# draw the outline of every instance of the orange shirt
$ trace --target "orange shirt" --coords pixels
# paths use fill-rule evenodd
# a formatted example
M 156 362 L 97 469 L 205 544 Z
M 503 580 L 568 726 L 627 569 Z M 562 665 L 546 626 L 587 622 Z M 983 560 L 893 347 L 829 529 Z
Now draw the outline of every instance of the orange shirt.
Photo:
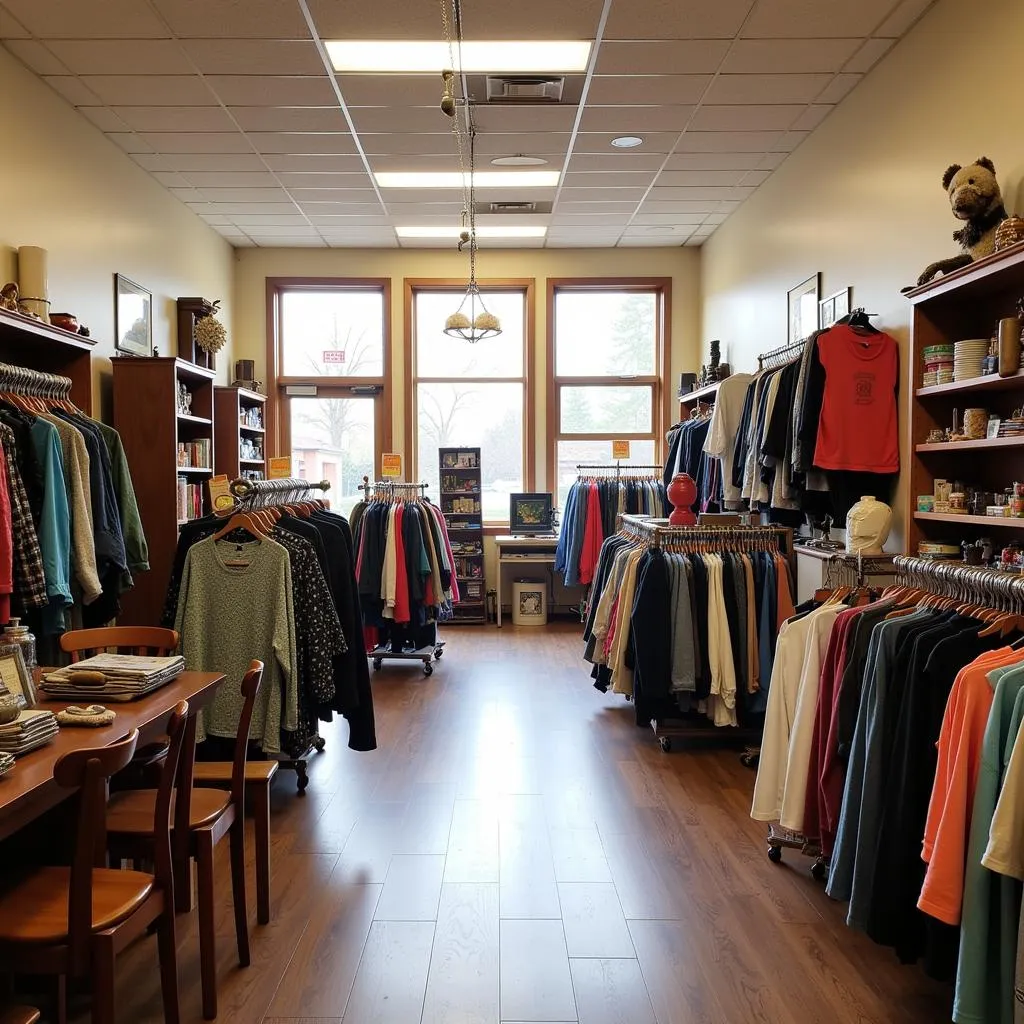
M 993 691 L 986 674 L 996 668 L 1024 661 L 1024 652 L 1002 648 L 983 654 L 959 672 L 948 700 L 938 743 L 938 764 L 927 817 L 922 855 L 928 866 L 918 905 L 918 909 L 954 927 L 960 924 L 971 818 L 985 731 L 993 699 Z

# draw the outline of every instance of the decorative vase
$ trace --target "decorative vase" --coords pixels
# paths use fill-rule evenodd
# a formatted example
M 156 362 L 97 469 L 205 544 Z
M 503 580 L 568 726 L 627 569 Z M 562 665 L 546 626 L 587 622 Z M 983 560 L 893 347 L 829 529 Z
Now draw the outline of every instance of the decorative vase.
M 667 496 L 674 508 L 669 520 L 670 525 L 677 526 L 696 526 L 696 517 L 692 510 L 692 506 L 697 498 L 697 489 L 694 481 L 688 474 L 680 473 L 674 476 L 667 488 Z
M 1002 222 L 996 230 L 994 241 L 995 251 L 1000 251 L 1010 247 L 1024 240 L 1024 219 L 1018 216 L 1011 216 Z
M 1007 377 L 1014 376 L 1020 368 L 1021 354 L 1021 338 L 1023 322 L 1018 316 L 1000 319 L 998 326 L 998 372 L 1000 377 Z

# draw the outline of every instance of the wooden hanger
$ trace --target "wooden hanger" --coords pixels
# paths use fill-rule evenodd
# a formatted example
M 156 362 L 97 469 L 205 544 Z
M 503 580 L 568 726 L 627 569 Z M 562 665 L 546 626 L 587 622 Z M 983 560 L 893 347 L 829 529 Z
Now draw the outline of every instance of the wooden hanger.
M 233 514 L 222 529 L 213 535 L 213 540 L 216 542 L 235 529 L 241 529 L 245 530 L 261 541 L 268 539 L 262 525 L 250 511 L 241 511 Z

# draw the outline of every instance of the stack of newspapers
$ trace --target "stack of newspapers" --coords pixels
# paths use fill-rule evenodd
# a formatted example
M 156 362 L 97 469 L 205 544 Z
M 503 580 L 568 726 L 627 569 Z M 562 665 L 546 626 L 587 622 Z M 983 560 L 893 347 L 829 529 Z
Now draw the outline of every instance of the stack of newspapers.
M 5 725 L 0 725 L 0 752 L 16 756 L 23 755 L 44 745 L 56 736 L 59 731 L 59 727 L 53 712 L 46 710 L 23 710 L 17 719 Z
M 97 700 L 125 702 L 141 698 L 176 678 L 184 669 L 184 658 L 180 656 L 158 657 L 112 654 L 101 654 L 44 674 L 41 688 L 50 699 L 80 700 L 87 697 L 91 701 Z

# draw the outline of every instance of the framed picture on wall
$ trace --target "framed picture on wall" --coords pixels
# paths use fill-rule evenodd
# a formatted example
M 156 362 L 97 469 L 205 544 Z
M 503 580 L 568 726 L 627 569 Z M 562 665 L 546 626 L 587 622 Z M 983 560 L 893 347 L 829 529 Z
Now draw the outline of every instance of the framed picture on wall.
M 153 351 L 152 332 L 152 293 L 121 274 L 115 274 L 115 346 L 118 351 L 127 355 L 147 357 L 151 356 Z
M 852 298 L 852 287 L 847 287 L 823 299 L 819 303 L 818 325 L 819 329 L 825 329 L 832 326 L 840 319 L 850 313 Z
M 814 275 L 788 291 L 788 344 L 794 344 L 808 338 L 818 327 L 820 287 L 820 272 Z

